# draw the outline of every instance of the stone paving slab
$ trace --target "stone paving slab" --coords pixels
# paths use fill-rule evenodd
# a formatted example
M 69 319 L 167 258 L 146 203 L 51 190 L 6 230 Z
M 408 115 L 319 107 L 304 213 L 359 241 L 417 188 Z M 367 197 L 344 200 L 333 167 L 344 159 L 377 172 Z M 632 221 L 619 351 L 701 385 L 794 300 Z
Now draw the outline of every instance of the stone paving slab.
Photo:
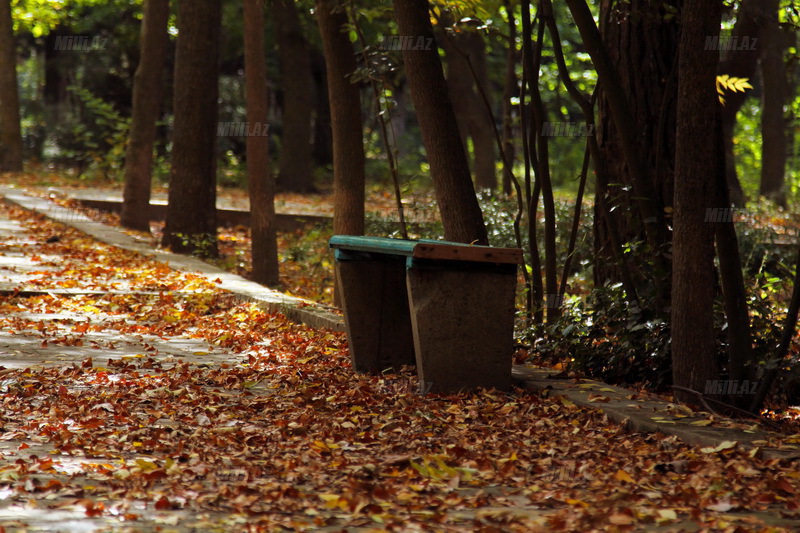
M 613 420 L 623 425 L 631 432 L 656 433 L 676 436 L 688 444 L 699 446 L 715 446 L 727 441 L 734 441 L 746 448 L 759 448 L 761 455 L 768 458 L 800 459 L 800 446 L 790 446 L 778 449 L 765 444 L 781 435 L 758 428 L 752 420 L 733 421 L 719 417 L 717 425 L 700 426 L 691 424 L 704 423 L 709 419 L 709 413 L 693 412 L 686 407 L 658 400 L 639 397 L 630 390 L 589 379 L 552 379 L 557 372 L 549 369 L 515 366 L 512 377 L 523 388 L 552 397 L 561 396 L 577 405 L 601 410 Z

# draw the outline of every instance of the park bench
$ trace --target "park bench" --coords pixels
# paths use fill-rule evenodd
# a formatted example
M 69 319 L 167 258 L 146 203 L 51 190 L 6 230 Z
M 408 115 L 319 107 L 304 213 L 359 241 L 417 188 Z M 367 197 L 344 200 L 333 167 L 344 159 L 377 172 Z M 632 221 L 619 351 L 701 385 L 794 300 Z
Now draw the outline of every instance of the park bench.
M 499 248 L 440 241 L 337 235 L 331 238 L 329 246 L 335 250 L 335 267 L 353 367 L 359 373 L 378 373 L 408 365 L 417 365 L 420 392 L 455 392 L 483 387 L 507 390 L 511 382 L 517 265 L 522 262 L 522 250 L 515 248 Z

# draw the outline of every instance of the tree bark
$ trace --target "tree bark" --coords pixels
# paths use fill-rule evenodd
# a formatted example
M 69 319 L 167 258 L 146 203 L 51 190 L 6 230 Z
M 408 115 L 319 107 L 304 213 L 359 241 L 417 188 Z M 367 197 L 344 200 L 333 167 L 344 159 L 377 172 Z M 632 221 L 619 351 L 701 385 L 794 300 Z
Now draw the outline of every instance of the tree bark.
M 718 35 L 721 18 L 721 0 L 698 0 L 683 4 L 679 50 L 680 71 L 678 85 L 676 146 L 674 233 L 673 240 L 672 343 L 673 383 L 703 393 L 706 382 L 718 376 L 715 362 L 714 301 L 713 225 L 705 219 L 706 209 L 713 204 L 716 177 L 724 171 L 718 130 L 719 112 L 715 83 L 718 55 L 716 51 L 703 49 L 706 36 Z M 688 402 L 696 402 L 696 397 L 677 391 L 675 397 Z
M 143 5 L 144 11 L 140 36 L 140 60 L 134 76 L 132 118 L 125 160 L 123 200 L 121 215 L 122 226 L 149 233 L 153 149 L 156 133 L 156 122 L 159 116 L 163 95 L 163 75 L 168 39 L 169 0 L 146 0 Z
M 496 146 L 494 118 L 484 102 L 484 96 L 489 102 L 493 101 L 489 79 L 486 50 L 486 45 L 483 37 L 479 32 L 474 32 L 469 35 L 468 47 L 471 70 L 475 78 L 474 106 L 473 115 L 470 126 L 470 135 L 473 141 L 474 161 L 475 187 L 480 190 L 496 191 L 498 183 L 496 169 Z
M 444 31 L 441 42 L 447 58 L 447 80 L 448 91 L 456 116 L 462 142 L 466 151 L 468 137 L 472 139 L 473 147 L 473 170 L 476 188 L 494 190 L 497 185 L 495 170 L 495 143 L 492 119 L 478 91 L 483 90 L 490 100 L 485 48 L 485 44 L 481 35 L 474 30 L 466 29 L 457 33 Z
M 778 0 L 743 0 L 740 4 L 739 10 L 729 43 L 733 43 L 725 53 L 723 60 L 719 62 L 718 73 L 741 78 L 753 78 L 755 74 L 759 55 L 759 40 L 763 41 L 762 31 L 768 20 L 776 15 Z M 738 206 L 743 206 L 746 200 L 736 173 L 735 157 L 733 137 L 737 113 L 748 96 L 748 92 L 726 92 L 725 97 L 726 102 L 722 109 L 722 119 L 726 160 L 726 178 L 730 191 L 731 202 Z M 743 47 L 744 39 L 748 40 L 748 45 Z
M 259 124 L 263 135 L 247 135 L 246 140 L 246 154 L 247 174 L 250 202 L 250 223 L 252 266 L 252 280 L 267 285 L 277 285 L 279 281 L 278 253 L 275 224 L 274 183 L 270 170 L 268 127 L 268 89 L 264 45 L 264 0 L 244 0 L 243 13 L 245 68 L 245 91 L 248 123 Z
M 69 66 L 64 64 L 64 52 L 55 48 L 59 37 L 65 37 L 70 35 L 70 31 L 63 26 L 59 25 L 45 37 L 44 63 L 44 76 L 43 99 L 49 115 L 49 119 L 55 122 L 60 118 L 62 107 L 68 96 L 67 88 L 68 84 L 64 71 L 69 71 Z
M 672 197 L 672 170 L 669 165 L 673 158 L 675 84 L 671 76 L 677 51 L 677 23 L 667 16 L 667 6 L 676 9 L 674 0 L 665 3 L 643 0 L 621 3 L 604 0 L 601 4 L 602 37 L 595 24 L 585 0 L 566 0 L 598 74 L 602 93 L 599 104 L 598 141 L 602 163 L 610 178 L 609 183 L 622 183 L 622 187 L 598 188 L 595 196 L 603 195 L 609 212 L 595 219 L 596 253 L 600 259 L 595 266 L 595 285 L 601 285 L 607 280 L 618 280 L 622 276 L 616 269 L 608 233 L 601 220 L 616 225 L 616 232 L 622 240 L 619 244 L 645 239 L 650 251 L 639 264 L 650 263 L 654 266 L 650 280 L 647 273 L 653 267 L 640 268 L 634 272 L 639 287 L 651 282 L 654 286 L 656 312 L 660 315 L 668 314 L 670 265 L 666 252 L 670 239 L 664 215 L 664 208 L 670 206 Z
M 518 80 L 516 75 L 517 53 L 517 37 L 515 15 L 510 0 L 502 0 L 508 19 L 508 32 L 506 66 L 504 79 L 502 119 L 502 144 L 505 157 L 502 184 L 502 192 L 507 195 L 512 194 L 513 166 L 515 159 L 514 128 L 514 107 L 511 100 L 516 94 Z
M 786 44 L 786 38 L 778 22 L 777 8 L 778 0 L 769 0 L 764 2 L 774 9 L 762 30 L 760 56 L 763 90 L 761 125 L 762 139 L 762 160 L 760 194 L 772 200 L 777 204 L 785 208 L 787 204 L 784 176 L 787 157 L 787 144 L 786 133 L 788 125 L 784 115 L 784 107 L 787 97 L 786 66 L 784 62 L 784 51 Z
M 212 257 L 217 255 L 216 194 L 216 150 L 219 46 L 221 22 L 221 0 L 178 0 L 178 35 L 175 64 L 174 107 L 174 126 L 171 176 L 163 244 L 178 252 L 189 252 Z
M 481 211 L 476 198 L 463 144 L 459 135 L 457 122 L 444 77 L 437 48 L 431 46 L 430 50 L 403 50 L 403 58 L 411 94 L 429 163 L 446 239 L 452 241 L 488 245 L 488 239 Z M 430 21 L 428 0 L 393 0 L 394 11 L 400 34 L 416 36 L 427 42 L 433 42 L 433 32 Z
M 22 144 L 16 59 L 16 42 L 14 34 L 10 0 L 0 0 L 0 171 L 7 172 L 17 172 L 23 170 Z
M 282 190 L 301 193 L 315 192 L 312 168 L 311 120 L 313 111 L 311 65 L 309 47 L 301 28 L 295 0 L 273 0 L 273 10 L 283 92 L 283 106 L 281 148 L 279 161 L 278 188 Z
M 334 205 L 334 234 L 362 235 L 364 231 L 365 178 L 362 115 L 359 89 L 348 78 L 357 68 L 353 47 L 342 28 L 348 21 L 346 14 L 338 1 L 316 0 L 317 18 L 326 59 L 329 102 L 330 106 L 333 141 Z
M 312 78 L 314 83 L 314 104 L 315 108 L 314 121 L 314 135 L 312 155 L 314 166 L 325 167 L 332 164 L 333 158 L 332 145 L 331 119 L 328 93 L 326 68 L 324 56 L 321 51 L 316 48 L 311 48 L 311 57 Z

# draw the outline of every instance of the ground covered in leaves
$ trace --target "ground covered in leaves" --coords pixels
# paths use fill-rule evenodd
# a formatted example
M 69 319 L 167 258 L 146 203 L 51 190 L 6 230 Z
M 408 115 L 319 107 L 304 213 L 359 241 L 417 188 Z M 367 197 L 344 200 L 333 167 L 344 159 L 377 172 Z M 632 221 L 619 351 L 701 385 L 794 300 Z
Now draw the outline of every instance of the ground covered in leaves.
M 49 351 L 83 346 L 86 356 L 72 361 L 43 360 L 26 368 L 1 370 L 0 497 L 4 508 L 76 511 L 87 519 L 105 519 L 119 530 L 274 531 L 278 530 L 493 531 L 628 531 L 635 530 L 780 531 L 763 524 L 781 516 L 792 518 L 800 511 L 800 471 L 791 461 L 763 460 L 737 447 L 698 449 L 661 436 L 628 434 L 596 411 L 518 391 L 509 394 L 490 391 L 456 395 L 417 395 L 411 369 L 381 376 L 355 375 L 342 334 L 311 330 L 246 304 L 193 275 L 174 272 L 160 264 L 95 242 L 78 232 L 51 224 L 18 209 L 3 205 L 0 216 L 17 219 L 31 233 L 29 242 L 4 244 L 2 253 L 21 252 L 44 268 L 31 284 L 42 289 L 73 288 L 102 291 L 82 296 L 6 294 L 0 301 L 0 323 L 4 331 L 35 332 Z M 148 335 L 169 342 L 198 338 L 229 354 L 228 360 L 183 361 L 146 345 L 140 354 L 121 356 L 112 335 Z M 92 332 L 110 334 L 103 344 L 87 340 Z

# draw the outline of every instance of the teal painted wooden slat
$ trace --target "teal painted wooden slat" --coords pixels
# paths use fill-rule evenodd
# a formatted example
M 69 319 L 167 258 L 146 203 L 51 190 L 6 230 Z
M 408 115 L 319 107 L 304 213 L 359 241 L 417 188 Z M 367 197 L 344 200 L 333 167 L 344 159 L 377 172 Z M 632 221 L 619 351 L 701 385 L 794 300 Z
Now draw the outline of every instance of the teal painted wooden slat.
M 336 249 L 343 249 L 366 252 L 396 255 L 411 256 L 418 241 L 379 237 L 356 236 L 344 235 L 334 235 L 329 242 L 329 247 Z
M 329 242 L 329 246 L 337 251 L 337 259 L 348 259 L 353 260 L 355 257 L 344 252 L 359 252 L 377 254 L 388 256 L 402 256 L 423 259 L 463 262 L 496 263 L 505 263 L 518 264 L 522 263 L 522 250 L 515 248 L 501 248 L 427 239 L 415 240 L 408 240 L 380 237 L 376 237 L 341 235 L 334 235 Z

